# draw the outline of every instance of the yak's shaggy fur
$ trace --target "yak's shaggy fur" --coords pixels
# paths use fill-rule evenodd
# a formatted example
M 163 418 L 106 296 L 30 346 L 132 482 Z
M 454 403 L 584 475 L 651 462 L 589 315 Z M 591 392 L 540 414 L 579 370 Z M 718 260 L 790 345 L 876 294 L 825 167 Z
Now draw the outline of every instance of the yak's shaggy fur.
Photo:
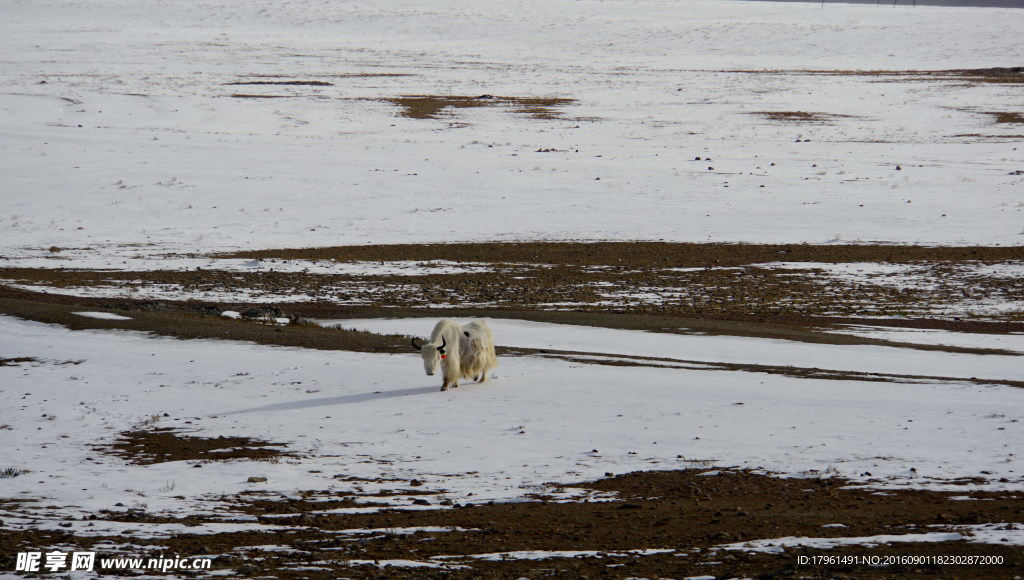
M 413 346 L 420 350 L 426 374 L 432 377 L 440 367 L 443 377 L 442 391 L 457 387 L 459 378 L 467 378 L 481 382 L 487 381 L 490 370 L 497 366 L 492 333 L 484 321 L 475 321 L 463 326 L 449 319 L 441 319 L 434 328 L 429 342 L 419 345 L 413 339 Z

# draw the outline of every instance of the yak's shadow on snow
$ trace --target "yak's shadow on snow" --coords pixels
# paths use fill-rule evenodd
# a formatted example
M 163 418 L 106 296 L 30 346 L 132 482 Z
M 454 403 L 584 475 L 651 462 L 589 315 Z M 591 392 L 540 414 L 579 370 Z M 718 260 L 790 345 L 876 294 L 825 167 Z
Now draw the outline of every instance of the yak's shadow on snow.
M 249 413 L 283 411 L 288 411 L 311 408 L 355 404 L 372 401 L 417 395 L 423 395 L 438 392 L 438 388 L 434 386 L 382 391 L 378 391 L 312 399 L 272 404 L 263 406 L 218 413 L 214 416 L 220 416 Z

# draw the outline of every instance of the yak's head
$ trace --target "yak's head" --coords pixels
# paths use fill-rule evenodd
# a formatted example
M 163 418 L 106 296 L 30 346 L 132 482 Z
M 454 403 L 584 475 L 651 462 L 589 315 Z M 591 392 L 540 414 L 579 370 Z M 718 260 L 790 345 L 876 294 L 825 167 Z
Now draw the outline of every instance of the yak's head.
M 420 351 L 424 366 L 425 371 L 428 376 L 434 375 L 437 371 L 442 360 L 447 358 L 446 349 L 446 340 L 442 336 L 442 345 L 436 345 L 432 343 L 418 344 L 416 338 L 412 338 L 412 346 Z

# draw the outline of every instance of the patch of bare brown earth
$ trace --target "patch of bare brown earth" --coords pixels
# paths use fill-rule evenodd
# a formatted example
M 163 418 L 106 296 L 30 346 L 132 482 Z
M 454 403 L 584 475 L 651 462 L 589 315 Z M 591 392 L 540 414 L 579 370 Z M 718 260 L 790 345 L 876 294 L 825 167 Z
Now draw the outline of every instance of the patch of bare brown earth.
M 177 429 L 162 428 L 160 429 L 124 432 L 109 448 L 100 448 L 96 450 L 112 453 L 129 462 L 144 465 L 174 461 L 190 460 L 195 461 L 210 461 L 244 459 L 262 461 L 275 461 L 292 455 L 275 448 L 285 444 L 267 442 L 244 437 L 225 437 L 207 438 L 188 435 Z

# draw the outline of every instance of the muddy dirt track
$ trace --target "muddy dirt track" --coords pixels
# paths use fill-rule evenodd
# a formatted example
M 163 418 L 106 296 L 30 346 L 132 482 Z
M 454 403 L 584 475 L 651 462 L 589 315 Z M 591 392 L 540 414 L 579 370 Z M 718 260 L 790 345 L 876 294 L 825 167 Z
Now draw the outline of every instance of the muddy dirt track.
M 118 328 L 186 338 L 217 338 L 330 350 L 407 352 L 409 338 L 323 328 L 304 319 L 388 316 L 484 316 L 668 332 L 700 332 L 844 344 L 890 344 L 880 340 L 822 331 L 851 323 L 989 333 L 1024 332 L 1020 310 L 973 316 L 947 313 L 942 308 L 964 298 L 1021 300 L 1024 286 L 1019 278 L 979 274 L 978 266 L 1020 265 L 1023 248 L 933 248 L 865 246 L 763 246 L 644 243 L 517 243 L 356 247 L 269 251 L 211 257 L 254 260 L 264 266 L 260 271 L 117 271 L 0 269 L 0 278 L 18 286 L 0 286 L 0 313 L 76 328 Z M 331 514 L 333 508 L 373 505 L 373 496 L 335 497 L 317 490 L 304 490 L 300 499 L 240 496 L 229 498 L 233 509 L 216 520 L 288 525 L 290 530 L 178 535 L 167 539 L 126 538 L 133 544 L 185 556 L 214 556 L 214 567 L 245 577 L 318 578 L 684 578 L 689 577 L 740 578 L 1012 578 L 1024 575 L 1024 555 L 1018 545 L 964 542 L 968 526 L 998 522 L 992 533 L 1024 529 L 1024 503 L 1018 493 L 897 491 L 881 494 L 821 473 L 806 479 L 783 479 L 764 474 L 694 465 L 690 470 L 626 474 L 594 482 L 552 481 L 551 495 L 533 495 L 513 504 L 442 504 L 410 480 L 403 493 L 418 495 L 421 511 L 386 510 L 369 514 Z M 96 451 L 143 464 L 177 460 L 208 461 L 244 457 L 251 447 L 254 460 L 288 461 L 288 449 L 253 440 L 202 440 L 163 430 L 123 433 Z M 813 267 L 779 270 L 761 265 L 773 263 L 879 263 L 908 265 L 933 282 L 909 292 L 884 280 L 823 283 Z M 487 267 L 481 271 L 396 275 L 323 274 L 274 271 L 275 263 L 300 260 L 335 262 L 443 262 Z M 99 550 L 127 539 L 83 536 L 66 531 L 0 530 L 0 570 L 13 570 L 13 554 L 32 546 L 71 545 Z M 907 534 L 948 534 L 927 542 L 880 542 L 831 547 L 783 547 L 782 537 L 861 537 Z M 132 511 L 92 514 L 95 520 L 159 522 L 158 516 Z M 607 288 L 638 289 L 664 299 L 609 299 Z M 595 501 L 555 501 L 558 489 L 585 488 Z M 85 309 L 130 314 L 130 320 L 102 320 L 72 314 Z M 145 297 L 147 286 L 173 287 L 181 299 Z M 524 349 L 504 349 L 499 356 L 572 355 Z M 904 346 L 954 352 L 996 352 L 934 345 Z M 288 326 L 262 323 L 266 316 L 292 318 Z M 237 321 L 221 316 L 225 310 L 251 313 Z M 528 560 L 526 551 L 565 552 Z M 199 526 L 214 520 L 195 516 L 186 523 Z M 422 563 L 419 568 L 389 565 L 401 561 Z M 244 292 L 244 300 L 215 298 Z M 739 548 L 747 541 L 778 539 Z

